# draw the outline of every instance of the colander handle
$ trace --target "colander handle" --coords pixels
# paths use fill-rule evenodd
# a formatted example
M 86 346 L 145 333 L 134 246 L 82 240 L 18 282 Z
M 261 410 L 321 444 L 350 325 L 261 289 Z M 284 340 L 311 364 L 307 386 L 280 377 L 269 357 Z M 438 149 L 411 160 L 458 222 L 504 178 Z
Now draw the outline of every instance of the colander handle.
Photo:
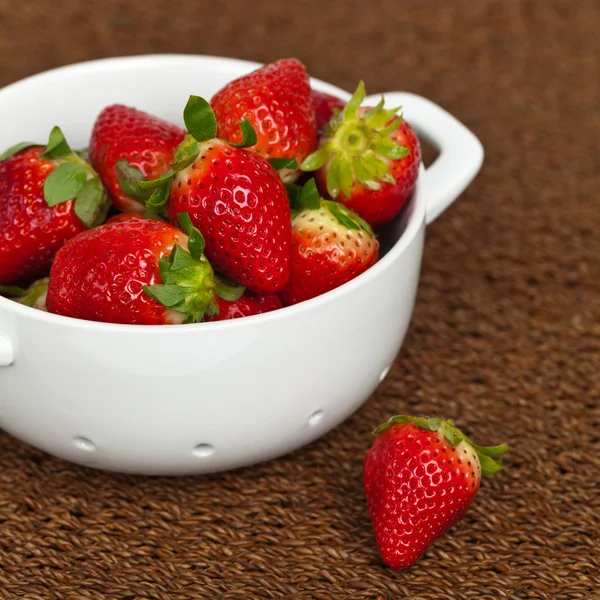
M 427 224 L 432 222 L 458 198 L 471 182 L 480 170 L 484 156 L 484 150 L 478 138 L 460 122 L 441 107 L 423 97 L 411 93 L 397 92 L 384 93 L 386 107 L 402 106 L 402 115 L 410 125 L 414 127 L 420 137 L 437 148 L 439 152 L 437 159 L 427 168 L 423 178 L 424 193 L 427 200 L 426 217 Z M 374 105 L 380 100 L 381 94 L 367 97 L 363 105 Z

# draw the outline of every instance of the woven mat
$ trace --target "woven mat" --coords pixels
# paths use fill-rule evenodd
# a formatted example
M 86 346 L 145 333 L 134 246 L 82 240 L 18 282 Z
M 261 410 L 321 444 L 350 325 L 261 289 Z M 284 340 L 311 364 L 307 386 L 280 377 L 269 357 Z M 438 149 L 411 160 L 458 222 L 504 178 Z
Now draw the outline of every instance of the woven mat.
M 103 56 L 169 51 L 237 56 L 264 62 L 292 54 L 305 61 L 313 74 L 351 90 L 362 76 L 370 93 L 401 88 L 425 95 L 445 107 L 479 135 L 487 150 L 485 169 L 463 197 L 429 229 L 419 300 L 409 336 L 388 378 L 359 413 L 317 443 L 288 457 L 253 468 L 208 478 L 157 479 L 117 476 L 71 466 L 0 434 L 0 597 L 38 599 L 319 599 L 520 599 L 567 600 L 600 598 L 600 143 L 599 1 L 499 0 L 343 2 L 338 1 L 252 2 L 146 2 L 142 8 L 124 1 L 42 3 L 20 0 L 18 8 L 0 1 L 0 84 L 53 66 Z M 512 448 L 504 474 L 486 480 L 471 512 L 409 572 L 395 573 L 381 565 L 374 545 L 361 484 L 361 465 L 375 425 L 395 412 L 447 415 L 482 443 L 509 442 Z

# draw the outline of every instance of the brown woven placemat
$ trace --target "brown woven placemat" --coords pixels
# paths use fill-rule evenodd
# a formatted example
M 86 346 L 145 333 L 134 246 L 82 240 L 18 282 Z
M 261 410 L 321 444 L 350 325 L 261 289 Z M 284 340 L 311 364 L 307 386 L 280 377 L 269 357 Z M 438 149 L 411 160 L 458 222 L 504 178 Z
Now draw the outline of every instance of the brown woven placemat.
M 520 599 L 567 600 L 600 598 L 600 137 L 600 3 L 596 0 L 365 1 L 225 2 L 146 1 L 141 7 L 121 0 L 42 2 L 22 0 L 17 3 L 0 2 L 0 84 L 50 67 L 101 56 L 155 52 L 185 52 L 237 56 L 266 62 L 290 54 L 303 59 L 313 74 L 351 90 L 362 76 L 370 93 L 401 88 L 428 96 L 452 112 L 479 135 L 488 151 L 483 172 L 461 199 L 429 229 L 420 293 L 411 332 L 389 377 L 359 413 L 322 440 L 290 456 L 254 468 L 207 478 L 158 479 L 117 476 L 74 467 L 0 434 L 0 597 L 38 599 L 263 599 L 272 598 L 357 599 Z M 441 414 L 452 417 L 481 443 L 509 442 L 512 448 L 504 473 L 486 481 L 472 511 L 410 571 L 397 574 L 383 567 L 377 557 L 362 491 L 361 466 L 373 426 L 396 412 Z

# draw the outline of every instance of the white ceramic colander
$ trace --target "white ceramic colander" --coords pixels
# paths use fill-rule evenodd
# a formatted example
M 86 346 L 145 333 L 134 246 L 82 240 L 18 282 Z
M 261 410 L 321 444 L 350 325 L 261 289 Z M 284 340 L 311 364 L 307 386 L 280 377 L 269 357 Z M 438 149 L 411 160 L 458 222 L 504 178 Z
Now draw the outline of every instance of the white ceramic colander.
M 412 313 L 420 271 L 425 229 L 467 187 L 482 165 L 483 149 L 474 135 L 444 110 L 424 98 L 408 93 L 386 92 L 386 106 L 403 106 L 403 114 L 420 135 L 441 150 L 438 158 L 428 170 L 422 169 L 414 195 L 403 213 L 387 227 L 381 243 L 386 255 L 366 273 L 321 297 L 277 311 L 238 320 L 165 327 L 115 325 L 77 320 L 37 311 L 0 297 L 0 427 L 23 441 L 70 461 L 108 470 L 146 474 L 197 474 L 226 470 L 271 459 L 310 443 L 343 421 L 366 400 L 385 377 L 403 341 Z M 209 98 L 227 82 L 260 66 L 256 63 L 204 56 L 162 55 L 99 60 L 53 70 L 0 89 L 0 149 L 24 140 L 45 140 L 52 126 L 59 124 L 73 147 L 86 147 L 95 117 L 108 103 L 127 103 L 182 125 L 182 109 L 191 93 Z M 350 94 L 326 83 L 313 79 L 314 88 L 348 99 Z M 366 104 L 376 103 L 380 96 L 368 98 Z

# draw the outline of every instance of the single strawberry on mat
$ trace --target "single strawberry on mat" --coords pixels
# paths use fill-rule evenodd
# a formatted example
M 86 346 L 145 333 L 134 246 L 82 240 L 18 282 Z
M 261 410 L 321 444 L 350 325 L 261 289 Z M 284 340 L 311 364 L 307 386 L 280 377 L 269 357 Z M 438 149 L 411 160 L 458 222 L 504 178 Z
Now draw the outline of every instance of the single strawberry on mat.
M 476 446 L 450 422 L 437 418 L 424 418 L 405 416 L 394 416 L 376 430 L 376 438 L 365 458 L 363 473 L 364 488 L 376 540 L 381 558 L 391 568 L 397 570 L 408 568 L 418 560 L 434 540 L 446 532 L 467 512 L 479 490 L 482 475 L 497 473 L 502 467 L 501 457 L 508 449 L 505 444 L 492 447 Z

